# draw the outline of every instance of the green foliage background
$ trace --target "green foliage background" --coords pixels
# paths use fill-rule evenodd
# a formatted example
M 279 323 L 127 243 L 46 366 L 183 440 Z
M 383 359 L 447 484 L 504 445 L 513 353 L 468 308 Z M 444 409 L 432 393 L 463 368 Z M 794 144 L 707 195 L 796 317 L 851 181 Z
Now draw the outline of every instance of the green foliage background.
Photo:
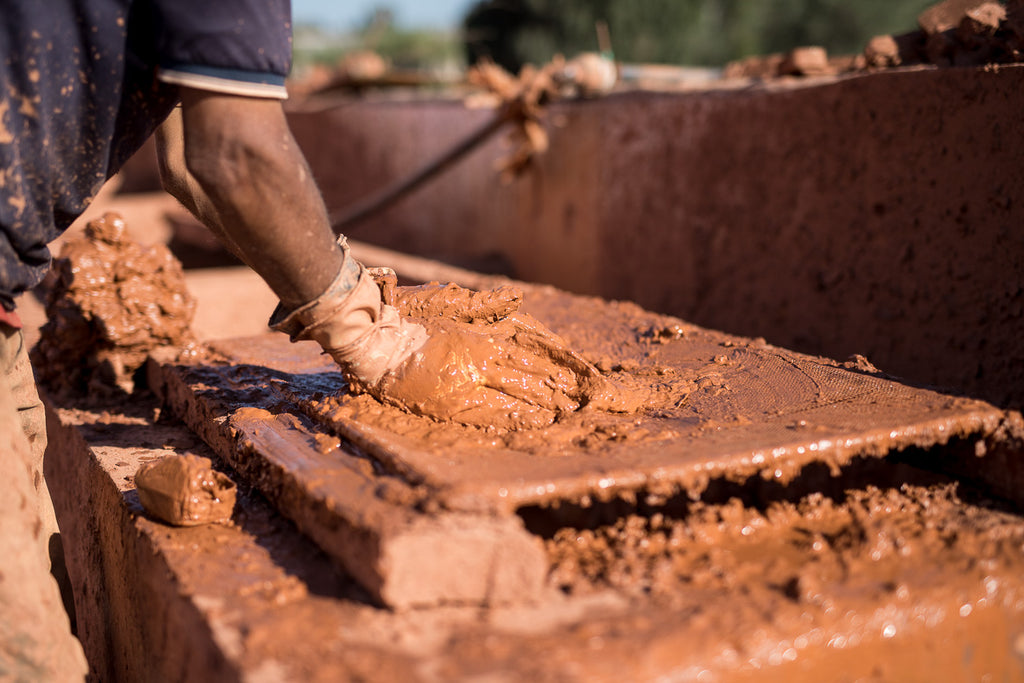
M 391 11 L 383 8 L 377 8 L 370 13 L 363 25 L 353 32 L 345 34 L 333 34 L 325 32 L 316 26 L 300 25 L 295 27 L 293 37 L 293 56 L 296 70 L 300 71 L 313 64 L 334 65 L 348 53 L 357 50 L 371 50 L 388 59 L 393 66 L 400 68 L 430 68 L 462 62 L 463 51 L 459 32 L 455 29 L 444 31 L 416 29 L 406 30 L 396 25 Z
M 899 34 L 917 29 L 916 16 L 935 0 L 524 0 L 537 14 L 555 18 L 555 29 L 529 29 L 517 38 L 517 47 L 527 62 L 543 62 L 559 52 L 568 56 L 597 48 L 594 23 L 601 19 L 608 23 L 614 54 L 619 61 L 669 63 L 703 66 L 719 66 L 737 58 L 781 52 L 803 45 L 823 45 L 832 54 L 850 54 L 860 52 L 871 37 L 886 33 Z
M 536 17 L 507 36 L 520 63 L 543 64 L 557 53 L 568 57 L 598 48 L 595 26 L 599 20 L 608 23 L 615 58 L 622 62 L 718 66 L 742 57 L 782 52 L 801 45 L 822 45 L 835 55 L 859 53 L 870 38 L 883 33 L 901 34 L 916 29 L 916 16 L 936 0 L 486 0 L 476 5 L 495 4 L 517 7 Z M 405 30 L 395 24 L 386 0 L 380 0 L 381 7 L 371 12 L 362 28 L 347 35 L 327 35 L 314 26 L 296 26 L 295 45 L 296 64 L 332 63 L 351 49 L 371 49 L 390 59 L 397 67 L 428 68 L 465 64 L 464 34 L 457 29 L 445 31 Z

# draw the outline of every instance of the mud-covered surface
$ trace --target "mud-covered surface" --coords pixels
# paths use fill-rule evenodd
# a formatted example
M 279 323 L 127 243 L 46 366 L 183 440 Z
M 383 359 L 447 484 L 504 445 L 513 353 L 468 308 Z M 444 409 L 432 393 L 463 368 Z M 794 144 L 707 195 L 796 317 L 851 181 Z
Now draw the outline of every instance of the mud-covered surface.
M 163 244 L 141 246 L 126 235 L 124 221 L 115 213 L 108 213 L 88 224 L 82 237 L 66 242 L 54 264 L 46 297 L 47 322 L 40 331 L 40 342 L 32 349 L 31 357 L 38 381 L 52 393 L 85 394 L 132 393 L 135 373 L 155 350 L 163 348 L 180 357 L 195 357 L 200 351 L 190 327 L 196 305 L 185 286 L 181 264 Z
M 669 575 L 669 592 L 680 577 L 726 568 L 712 551 L 703 570 L 687 555 L 640 558 L 636 566 L 620 565 L 617 549 L 584 571 L 591 559 L 572 559 L 556 541 L 582 538 L 583 558 L 588 558 L 586 534 L 573 537 L 574 517 L 590 519 L 634 505 L 659 523 L 642 536 L 645 549 L 680 531 L 657 527 L 684 501 L 720 502 L 725 491 L 742 500 L 796 501 L 791 487 L 833 495 L 835 507 L 852 504 L 833 488 L 861 463 L 912 453 L 923 466 L 939 466 L 939 453 L 954 453 L 956 460 L 1002 453 L 1000 464 L 1020 458 L 1021 418 L 987 404 L 916 388 L 885 377 L 861 357 L 843 363 L 796 354 L 764 343 L 708 331 L 631 305 L 572 296 L 549 288 L 527 287 L 523 309 L 546 324 L 607 380 L 645 398 L 641 407 L 628 413 L 583 407 L 539 428 L 483 427 L 433 420 L 348 392 L 340 374 L 312 343 L 291 344 L 282 336 L 217 341 L 210 347 L 215 355 L 197 364 L 153 364 L 151 378 L 173 411 L 382 603 L 418 605 L 533 600 L 543 593 L 536 565 L 554 563 L 557 584 L 586 593 L 612 575 L 637 579 L 631 589 L 612 580 L 614 589 L 641 594 Z M 461 582 L 433 592 L 407 576 L 447 576 L 459 573 Z M 451 554 L 421 556 L 414 539 L 448 539 Z M 741 527 L 770 528 L 763 519 L 779 519 L 784 510 L 776 505 Z M 548 560 L 542 560 L 527 532 L 548 537 Z M 987 473 L 990 482 L 1018 481 L 1013 469 Z M 835 534 L 840 512 L 811 534 Z M 772 580 L 792 581 L 801 557 Z M 784 533 L 752 553 L 791 543 Z M 900 478 L 882 474 L 886 486 L 899 486 Z M 508 570 L 499 582 L 491 573 L 495 565 Z M 830 559 L 829 573 L 848 561 Z M 1002 494 L 1012 496 L 1014 485 L 1003 486 Z M 486 586 L 504 586 L 499 597 Z M 594 537 L 597 548 L 610 539 Z
M 964 586 L 1015 570 L 1024 547 L 1021 519 L 1011 506 L 970 493 L 966 502 L 959 496 L 957 482 L 889 463 L 884 478 L 902 474 L 909 483 L 849 489 L 834 498 L 815 492 L 790 501 L 775 501 L 761 508 L 735 497 L 724 503 L 690 502 L 680 517 L 654 507 L 621 516 L 612 523 L 590 528 L 561 527 L 546 543 L 552 562 L 552 581 L 569 594 L 586 594 L 609 587 L 634 596 L 648 595 L 669 603 L 692 590 L 764 590 L 829 614 L 838 595 L 872 600 L 903 592 L 900 585 L 925 566 L 963 578 Z
M 146 392 L 60 405 L 48 469 L 66 530 L 83 640 L 98 673 L 153 670 L 152 652 L 161 651 L 159 675 L 194 680 L 248 677 L 303 681 L 386 676 L 411 680 L 655 680 L 791 680 L 796 677 L 902 680 L 910 678 L 1015 679 L 1024 675 L 1024 526 L 1019 510 L 990 489 L 920 468 L 959 462 L 991 482 L 1016 476 L 1001 465 L 1019 460 L 1020 417 L 983 403 L 900 384 L 858 357 L 843 363 L 796 354 L 763 342 L 716 333 L 627 304 L 571 296 L 550 288 L 525 287 L 524 307 L 605 378 L 644 396 L 643 406 L 629 412 L 580 408 L 538 428 L 491 428 L 433 421 L 349 392 L 337 371 L 312 343 L 290 344 L 282 334 L 215 342 L 210 356 L 188 362 L 153 359 L 149 376 L 165 407 Z M 141 465 L 188 453 L 213 458 L 213 469 L 241 485 L 234 516 L 220 524 L 181 529 L 145 515 L 134 475 Z
M 290 344 L 282 337 L 218 341 L 211 346 L 224 360 L 185 366 L 165 365 L 165 372 L 180 376 L 199 400 L 226 417 L 243 407 L 299 414 L 317 426 L 306 429 L 336 434 L 371 453 L 386 470 L 428 487 L 443 506 L 455 509 L 504 509 L 551 500 L 611 497 L 621 490 L 649 489 L 656 495 L 669 496 L 682 490 L 698 496 L 712 479 L 744 480 L 755 475 L 780 483 L 788 482 L 808 463 L 823 463 L 833 471 L 860 455 L 881 456 L 901 449 L 945 444 L 952 439 L 1004 441 L 1020 437 L 1020 417 L 980 402 L 919 389 L 885 378 L 861 358 L 842 363 L 797 354 L 756 341 L 714 333 L 673 318 L 651 314 L 629 304 L 616 304 L 535 288 L 524 306 L 601 371 L 603 378 L 644 397 L 641 408 L 626 413 L 583 407 L 540 429 L 477 427 L 423 418 L 380 403 L 371 396 L 349 394 L 338 371 L 310 344 Z
M 813 675 L 823 680 L 1017 679 L 1024 675 L 1024 522 L 1018 512 L 983 491 L 903 464 L 875 459 L 851 464 L 818 493 L 806 482 L 766 498 L 739 491 L 646 504 L 617 500 L 583 509 L 527 513 L 529 527 L 543 539 L 550 568 L 543 594 L 522 605 L 489 608 L 449 607 L 396 612 L 375 607 L 362 590 L 253 491 L 242 485 L 232 523 L 180 529 L 142 516 L 132 474 L 141 463 L 187 452 L 212 454 L 144 392 L 127 403 L 57 411 L 63 427 L 54 434 L 63 461 L 50 464 L 77 486 L 60 487 L 59 511 L 77 504 L 72 565 L 92 572 L 80 590 L 79 623 L 96 673 L 135 671 L 199 680 L 262 674 L 281 680 L 308 681 L 392 677 L 416 681 L 497 680 L 786 680 Z M 89 597 L 104 584 L 105 600 Z

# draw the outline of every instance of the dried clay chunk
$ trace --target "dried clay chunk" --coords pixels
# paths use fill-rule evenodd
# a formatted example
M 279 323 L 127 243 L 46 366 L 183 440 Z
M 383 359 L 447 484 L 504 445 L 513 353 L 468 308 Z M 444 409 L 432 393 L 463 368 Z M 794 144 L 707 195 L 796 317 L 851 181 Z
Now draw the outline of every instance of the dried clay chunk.
M 179 456 L 170 456 L 140 466 L 135 476 L 135 480 L 140 500 L 147 513 L 168 523 L 179 526 L 192 526 L 229 521 L 236 501 L 236 487 L 229 477 L 212 469 L 212 462 L 207 458 L 188 454 Z

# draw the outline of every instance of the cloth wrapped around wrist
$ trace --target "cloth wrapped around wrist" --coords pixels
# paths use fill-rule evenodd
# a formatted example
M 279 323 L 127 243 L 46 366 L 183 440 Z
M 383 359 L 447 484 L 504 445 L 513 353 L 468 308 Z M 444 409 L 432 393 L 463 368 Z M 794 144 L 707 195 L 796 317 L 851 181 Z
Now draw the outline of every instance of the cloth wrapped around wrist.
M 354 390 L 364 391 L 372 388 L 389 372 L 399 367 L 428 340 L 424 327 L 400 316 L 397 309 L 383 302 L 380 288 L 364 267 L 349 256 L 346 245 L 342 244 L 345 254 L 343 265 L 331 286 L 316 299 L 290 312 L 279 304 L 268 323 L 272 329 L 289 334 L 292 341 L 313 340 L 338 363 L 344 376 Z

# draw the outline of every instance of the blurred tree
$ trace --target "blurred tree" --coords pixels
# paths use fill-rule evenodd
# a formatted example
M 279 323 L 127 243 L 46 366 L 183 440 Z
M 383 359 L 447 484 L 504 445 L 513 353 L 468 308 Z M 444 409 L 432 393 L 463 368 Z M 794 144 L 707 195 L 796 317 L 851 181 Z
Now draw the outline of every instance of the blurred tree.
M 470 63 L 484 53 L 514 71 L 524 62 L 545 63 L 557 52 L 568 56 L 597 49 L 595 25 L 600 19 L 608 22 L 615 56 L 622 61 L 717 66 L 738 58 L 786 51 L 801 45 L 822 45 L 832 54 L 858 53 L 870 38 L 877 34 L 906 32 L 916 29 L 915 16 L 935 0 L 720 0 L 498 0 L 486 0 L 473 6 L 463 25 Z
M 374 35 L 393 30 L 395 25 L 394 14 L 392 10 L 387 8 L 376 7 L 369 13 L 361 31 L 362 35 Z
M 518 72 L 523 64 L 522 59 L 525 51 L 517 44 L 533 31 L 541 33 L 554 28 L 554 24 L 543 17 L 528 6 L 527 0 L 490 0 L 476 4 L 463 21 L 463 33 L 467 62 L 471 64 L 483 58 L 488 58 L 513 72 Z
M 444 32 L 429 30 L 404 30 L 396 25 L 394 13 L 390 9 L 378 7 L 370 13 L 362 28 L 356 35 L 358 48 L 373 51 L 386 58 L 394 66 L 399 68 L 414 69 L 436 67 L 452 60 L 458 60 L 458 44 L 454 36 Z
M 395 67 L 403 69 L 430 70 L 459 69 L 462 65 L 462 41 L 456 30 L 407 30 L 397 24 L 393 11 L 383 7 L 377 7 L 370 11 L 357 30 L 343 33 L 331 31 L 321 26 L 299 24 L 295 27 L 293 55 L 295 73 L 302 75 L 318 65 L 334 68 L 347 54 L 369 50 L 377 53 Z

